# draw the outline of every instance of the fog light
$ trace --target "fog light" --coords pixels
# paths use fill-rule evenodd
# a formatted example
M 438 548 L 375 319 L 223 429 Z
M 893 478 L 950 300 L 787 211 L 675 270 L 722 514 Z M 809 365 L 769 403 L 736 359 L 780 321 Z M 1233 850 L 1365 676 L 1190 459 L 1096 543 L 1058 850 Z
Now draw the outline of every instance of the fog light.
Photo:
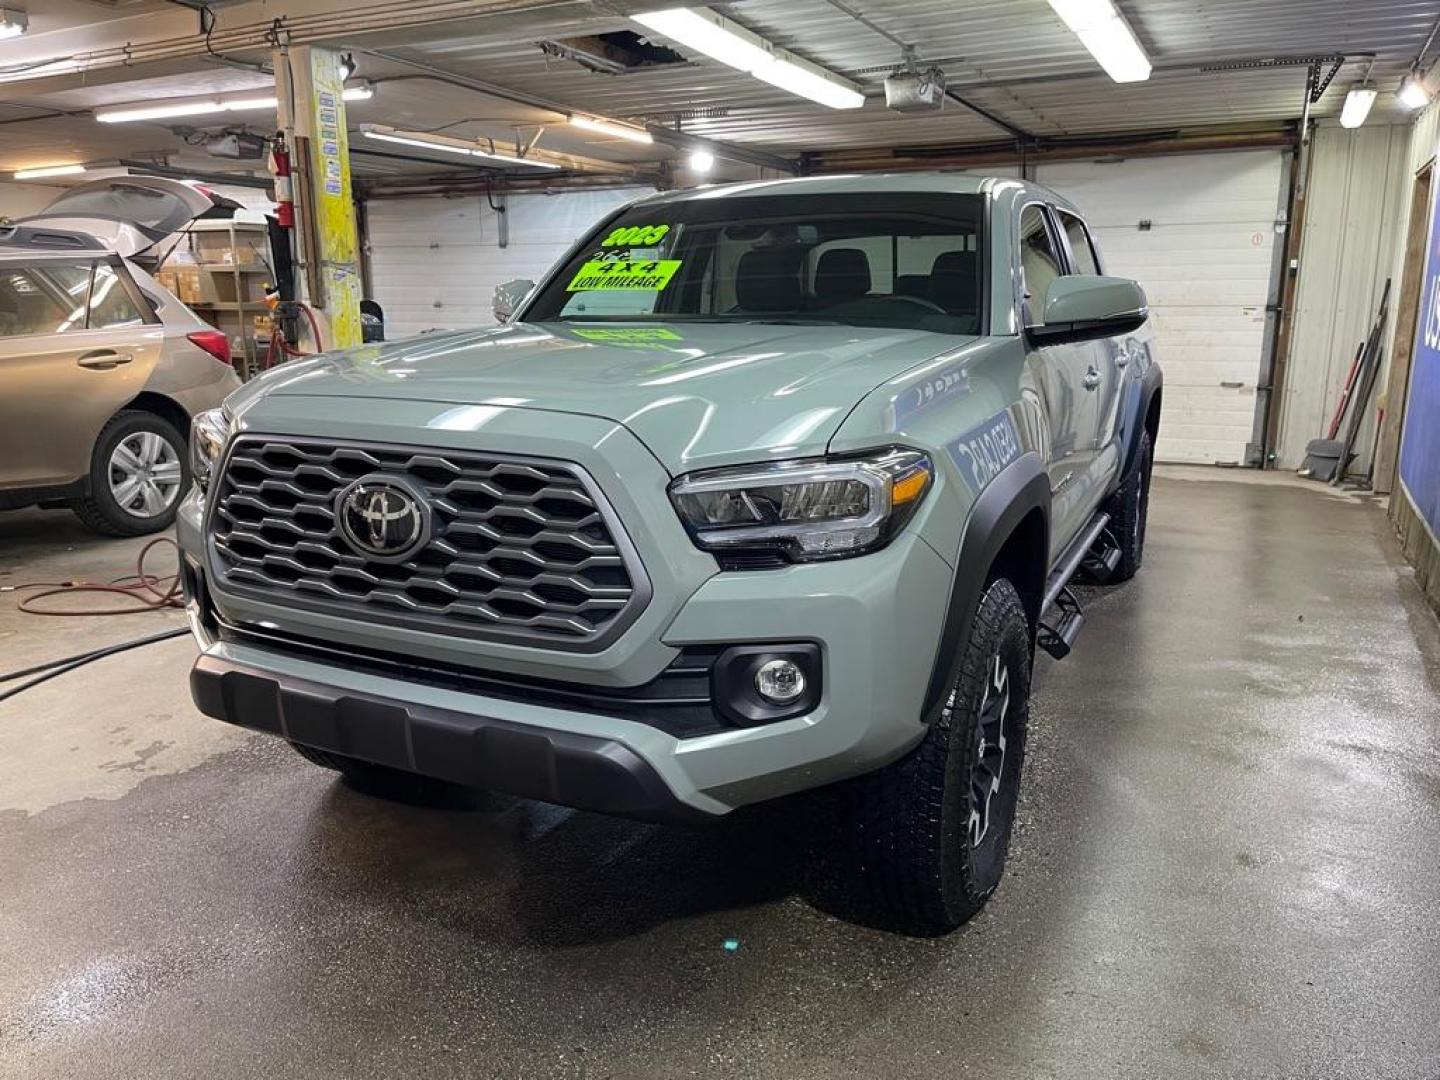
M 766 663 L 759 668 L 755 676 L 755 688 L 762 698 L 775 704 L 786 704 L 795 700 L 805 691 L 806 681 L 801 668 L 790 660 L 776 659 Z

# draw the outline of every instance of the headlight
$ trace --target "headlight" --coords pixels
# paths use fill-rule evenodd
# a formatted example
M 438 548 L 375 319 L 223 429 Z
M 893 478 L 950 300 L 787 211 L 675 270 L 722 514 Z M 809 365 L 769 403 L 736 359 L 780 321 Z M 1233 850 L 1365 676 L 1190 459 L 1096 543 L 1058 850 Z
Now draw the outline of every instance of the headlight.
M 934 466 L 924 453 L 901 448 L 890 448 L 863 456 L 719 470 L 682 477 L 670 486 L 671 499 L 697 546 L 713 552 L 768 551 L 795 561 L 813 561 L 857 555 L 883 547 L 910 520 L 932 483 Z
M 190 444 L 190 459 L 192 478 L 203 494 L 208 488 L 214 468 L 223 450 L 230 433 L 231 420 L 220 407 L 198 413 L 193 417 Z

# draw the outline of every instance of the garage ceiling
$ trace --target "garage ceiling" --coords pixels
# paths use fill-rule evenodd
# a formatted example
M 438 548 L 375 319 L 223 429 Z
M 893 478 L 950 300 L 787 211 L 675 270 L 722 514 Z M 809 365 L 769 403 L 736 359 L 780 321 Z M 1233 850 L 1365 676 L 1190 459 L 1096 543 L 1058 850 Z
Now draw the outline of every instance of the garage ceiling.
M 1306 76 L 1304 65 L 1212 72 L 1204 67 L 1246 59 L 1339 53 L 1349 57 L 1314 112 L 1321 117 L 1337 116 L 1347 88 L 1368 72 L 1382 93 L 1370 123 L 1401 121 L 1391 94 L 1440 16 L 1440 2 L 1425 0 L 1118 0 L 1156 67 L 1149 82 L 1120 85 L 1111 82 L 1043 0 L 740 0 L 715 7 L 773 42 L 859 83 L 871 99 L 863 109 L 837 112 L 795 97 L 702 56 L 612 75 L 542 51 L 540 41 L 640 28 L 623 14 L 661 6 L 656 2 L 538 4 L 529 0 L 478 0 L 465 6 L 466 18 L 328 39 L 326 43 L 361 50 L 361 74 L 379 83 L 376 99 L 350 107 L 352 126 L 362 121 L 512 140 L 548 123 L 542 146 L 626 164 L 674 158 L 673 146 L 646 147 L 564 129 L 545 103 L 670 126 L 694 135 L 785 154 L 895 147 L 970 147 L 1011 139 L 1013 129 L 1042 140 L 1279 124 L 1299 118 Z M 125 45 L 151 25 L 193 29 L 194 13 L 156 0 L 56 0 L 43 6 L 33 0 L 32 33 L 1 45 L 0 171 L 71 160 L 161 155 L 218 169 L 254 168 L 206 159 L 165 124 L 98 125 L 87 112 L 95 106 L 246 88 L 267 83 L 269 77 L 228 62 L 267 63 L 264 47 L 228 52 L 224 63 L 206 55 L 198 33 L 193 54 L 155 66 L 95 68 L 78 77 L 27 79 L 16 69 L 65 46 L 90 50 Z M 914 44 L 919 63 L 942 67 L 955 94 L 981 111 L 950 100 L 942 112 L 901 116 L 883 107 L 882 80 L 901 61 L 901 43 Z M 454 171 L 443 155 L 379 153 L 352 131 L 357 173 L 376 176 Z M 216 4 L 217 26 L 250 23 L 283 7 L 371 14 L 391 8 L 413 15 L 416 9 L 393 1 L 356 7 L 326 0 L 268 3 Z M 494 86 L 521 102 L 424 77 L 404 61 L 418 62 Z M 254 130 L 265 131 L 269 119 L 241 116 Z
M 1304 68 L 1202 74 L 1204 65 L 1243 58 L 1322 53 L 1376 53 L 1373 77 L 1386 91 L 1393 90 L 1440 14 L 1440 4 L 1425 0 L 1357 3 L 1347 0 L 1123 0 L 1121 6 L 1157 67 L 1149 82 L 1121 86 L 1111 82 L 1043 0 L 845 0 L 886 32 L 917 47 L 920 61 L 942 67 L 953 91 L 1015 126 L 1042 137 L 1295 119 L 1301 112 Z M 900 61 L 900 47 L 827 0 L 742 0 L 721 9 L 766 38 L 864 85 L 875 99 L 859 111 L 834 111 L 807 103 L 703 56 L 686 65 L 614 75 L 597 74 L 541 54 L 531 43 L 497 44 L 442 32 L 397 51 L 529 93 L 538 94 L 620 117 L 662 120 L 717 109 L 720 117 L 685 119 L 685 127 L 697 134 L 791 150 L 934 143 L 964 144 L 1004 137 L 1006 132 L 953 102 L 938 114 L 901 117 L 883 108 L 882 77 Z M 1317 109 L 1317 115 L 1337 115 L 1348 86 L 1363 74 L 1369 61 L 1357 59 L 1344 67 Z M 1376 107 L 1376 121 L 1395 111 L 1388 92 Z M 634 28 L 617 19 L 599 30 Z

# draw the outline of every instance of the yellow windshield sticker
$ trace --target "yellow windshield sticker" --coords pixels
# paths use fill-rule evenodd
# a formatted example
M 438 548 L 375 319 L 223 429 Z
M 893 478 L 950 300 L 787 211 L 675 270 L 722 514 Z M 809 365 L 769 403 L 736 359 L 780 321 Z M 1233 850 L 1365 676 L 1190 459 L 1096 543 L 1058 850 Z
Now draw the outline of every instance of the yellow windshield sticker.
M 570 331 L 574 336 L 591 341 L 618 343 L 645 343 L 661 341 L 678 341 L 683 340 L 681 335 L 667 328 L 657 327 L 655 328 L 623 329 L 595 329 L 587 330 L 577 329 Z
M 586 261 L 566 287 L 569 292 L 607 290 L 658 291 L 666 287 L 681 265 L 681 260 L 632 261 L 603 259 Z
M 650 246 L 658 243 L 670 232 L 670 224 L 654 224 L 622 227 L 613 230 L 602 242 L 601 247 L 640 246 Z

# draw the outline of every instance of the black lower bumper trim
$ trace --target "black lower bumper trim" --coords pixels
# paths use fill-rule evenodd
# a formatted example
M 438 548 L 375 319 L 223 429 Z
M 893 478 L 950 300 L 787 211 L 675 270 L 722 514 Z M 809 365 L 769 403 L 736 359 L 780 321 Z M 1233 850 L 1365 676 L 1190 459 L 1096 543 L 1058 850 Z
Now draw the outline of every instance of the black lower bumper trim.
M 279 675 L 202 655 L 191 670 L 191 690 L 198 708 L 211 717 L 334 753 L 457 783 L 613 815 L 660 821 L 709 820 L 710 816 L 678 801 L 656 771 L 634 751 L 614 740 L 553 730 L 380 697 L 347 692 L 302 679 Z

